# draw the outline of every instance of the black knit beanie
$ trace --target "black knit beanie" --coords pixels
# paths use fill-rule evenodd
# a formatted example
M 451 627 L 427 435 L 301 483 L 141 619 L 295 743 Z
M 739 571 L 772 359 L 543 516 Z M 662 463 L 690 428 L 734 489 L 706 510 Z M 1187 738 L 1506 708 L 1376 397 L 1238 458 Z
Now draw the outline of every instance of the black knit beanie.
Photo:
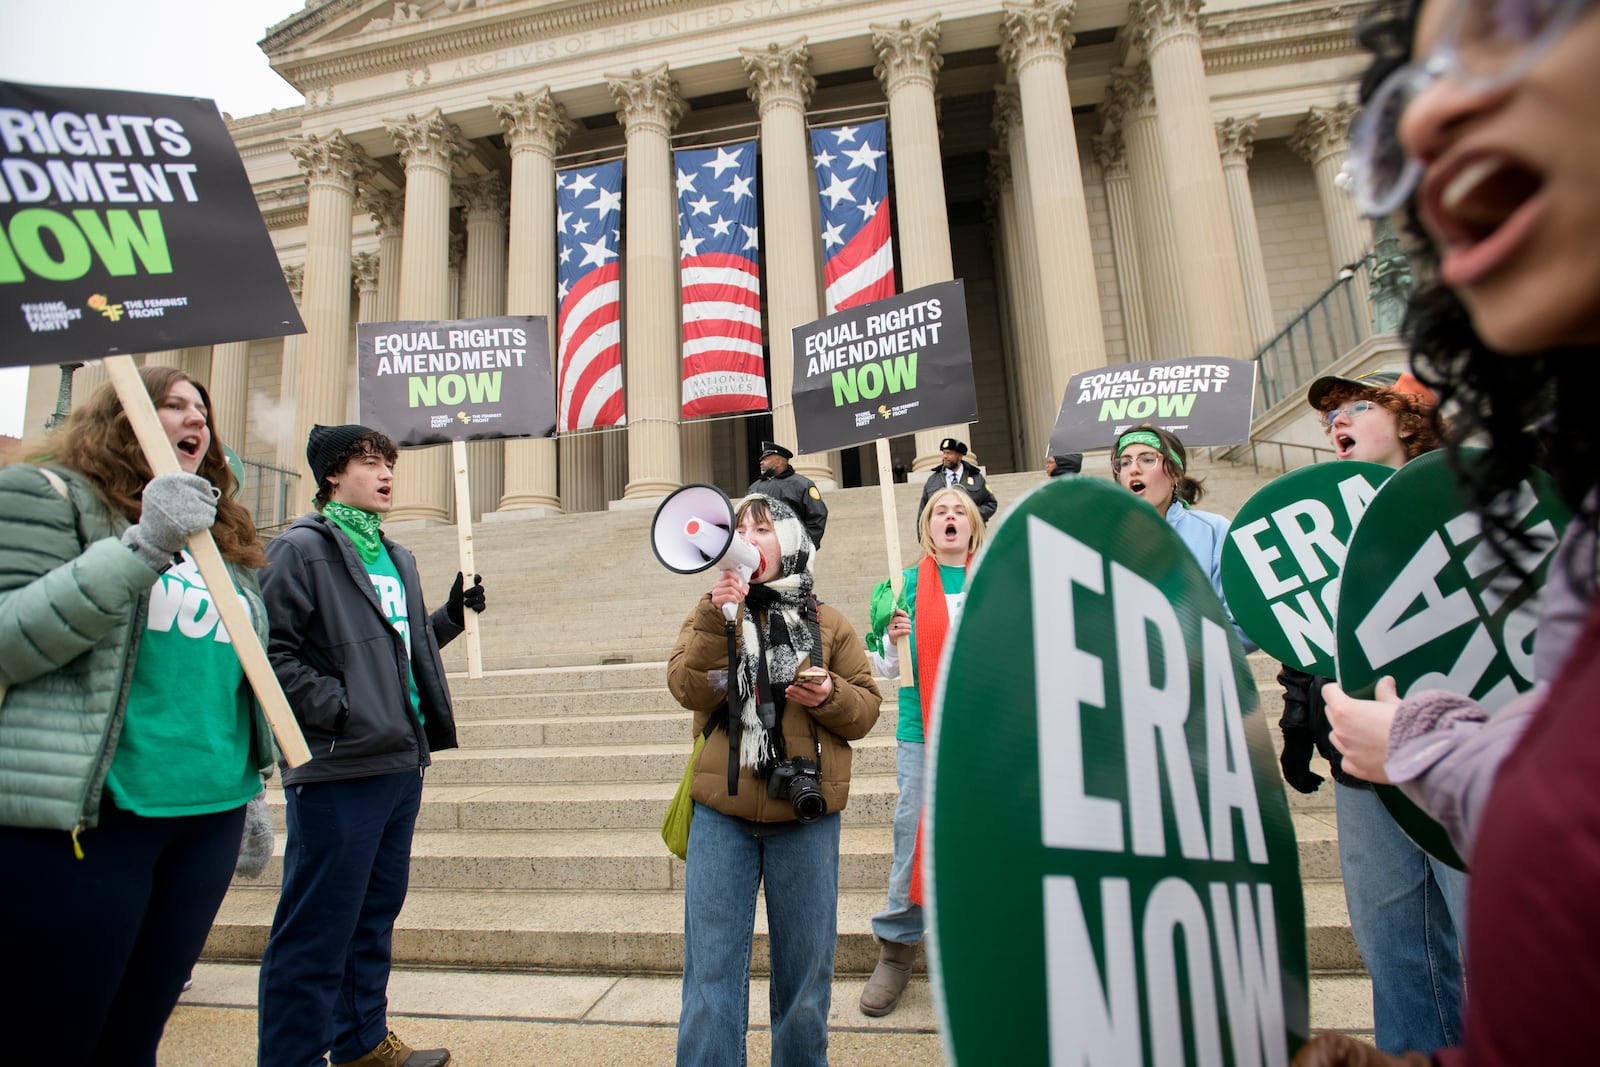
M 316 485 L 320 486 L 330 470 L 359 438 L 375 432 L 368 427 L 356 424 L 329 426 L 317 424 L 312 427 L 308 435 L 306 457 Z

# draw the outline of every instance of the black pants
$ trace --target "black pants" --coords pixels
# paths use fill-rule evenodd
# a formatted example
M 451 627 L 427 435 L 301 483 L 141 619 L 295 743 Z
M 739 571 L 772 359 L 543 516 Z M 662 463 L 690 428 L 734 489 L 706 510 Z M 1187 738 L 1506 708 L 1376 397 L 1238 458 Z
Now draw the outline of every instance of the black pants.
M 150 819 L 120 809 L 106 797 L 97 827 L 79 835 L 85 857 L 76 859 L 68 832 L 0 827 L 0 957 L 8 973 L 3 1040 L 7 1062 L 130 1067 L 154 1067 L 162 1032 L 202 948 L 232 877 L 244 822 L 244 807 L 214 814 Z

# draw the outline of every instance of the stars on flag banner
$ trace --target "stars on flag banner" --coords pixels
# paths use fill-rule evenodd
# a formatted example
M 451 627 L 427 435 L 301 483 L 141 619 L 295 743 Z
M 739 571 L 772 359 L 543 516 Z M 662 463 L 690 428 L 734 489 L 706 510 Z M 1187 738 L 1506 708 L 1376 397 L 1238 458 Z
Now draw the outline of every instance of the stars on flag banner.
M 558 432 L 623 424 L 625 420 L 620 337 L 620 241 L 623 163 L 619 162 L 557 171 L 557 342 Z
M 767 409 L 760 310 L 759 245 L 756 202 L 756 148 L 754 140 L 712 149 L 691 149 L 674 152 L 680 243 L 680 274 L 682 307 L 683 417 Z
M 895 294 L 888 196 L 888 162 L 886 156 L 886 122 L 880 120 L 863 125 L 812 129 L 811 141 L 821 214 L 826 314 Z

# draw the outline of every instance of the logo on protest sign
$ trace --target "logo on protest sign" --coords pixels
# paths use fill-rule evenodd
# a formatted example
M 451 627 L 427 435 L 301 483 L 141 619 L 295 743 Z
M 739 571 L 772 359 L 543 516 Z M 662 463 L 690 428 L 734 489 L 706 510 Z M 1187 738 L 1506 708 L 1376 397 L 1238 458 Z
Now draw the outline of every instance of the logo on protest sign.
M 1316 464 L 1283 474 L 1253 495 L 1236 514 L 1223 548 L 1221 570 L 1224 593 L 1237 623 L 1259 647 L 1284 663 L 1316 675 L 1333 677 L 1335 650 L 1334 624 L 1338 584 L 1351 534 L 1374 496 L 1394 470 L 1378 464 L 1347 461 Z
M 1295 836 L 1249 668 L 1215 591 L 1185 545 L 1153 509 L 1125 491 L 1095 479 L 1047 482 L 1026 496 L 992 530 L 970 581 L 963 613 L 943 664 L 928 792 L 932 920 L 946 1044 L 956 1063 L 1284 1065 L 1309 1032 L 1305 921 Z
M 0 82 L 0 343 L 0 365 L 143 352 L 304 332 L 235 145 L 213 102 L 203 99 L 118 91 L 45 87 Z
M 1133 426 L 1147 422 L 1177 434 L 1187 447 L 1247 443 L 1254 391 L 1255 361 L 1231 359 L 1191 359 L 1174 361 L 1119 364 L 1077 374 L 1070 378 L 1062 405 L 1050 437 L 1049 450 L 1052 455 L 1111 448 L 1115 437 Z
M 1346 572 L 1361 578 L 1342 582 L 1336 628 L 1338 681 L 1351 695 L 1370 698 L 1380 677 L 1391 674 L 1402 697 L 1415 690 L 1440 689 L 1471 697 L 1492 713 L 1535 683 L 1533 652 L 1539 598 L 1551 556 L 1569 516 L 1548 476 L 1536 471 L 1518 487 L 1513 510 L 1529 544 L 1518 550 L 1519 576 L 1490 546 L 1480 520 L 1472 511 L 1442 452 L 1415 459 L 1395 474 L 1375 497 L 1349 543 Z M 1395 789 L 1379 786 L 1380 795 L 1404 830 L 1424 849 L 1455 866 L 1461 866 L 1442 830 Z M 1461 460 L 1470 466 L 1479 450 L 1466 449 Z
M 383 431 L 404 447 L 449 441 L 553 436 L 556 416 L 546 320 L 543 316 L 505 316 L 459 321 L 405 321 L 357 324 L 361 421 Z
M 956 279 L 848 309 L 793 329 L 794 372 L 793 386 L 798 452 L 815 453 L 933 427 L 977 421 L 963 283 Z

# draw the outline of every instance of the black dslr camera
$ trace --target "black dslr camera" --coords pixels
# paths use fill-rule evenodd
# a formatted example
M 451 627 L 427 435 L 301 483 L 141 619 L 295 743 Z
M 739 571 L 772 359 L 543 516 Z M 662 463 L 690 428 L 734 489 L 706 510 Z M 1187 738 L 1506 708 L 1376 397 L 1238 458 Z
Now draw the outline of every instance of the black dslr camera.
M 790 800 L 798 821 L 805 823 L 813 822 L 827 813 L 827 805 L 820 788 L 819 770 L 815 761 L 801 757 L 793 757 L 775 765 L 767 781 L 768 797 Z

